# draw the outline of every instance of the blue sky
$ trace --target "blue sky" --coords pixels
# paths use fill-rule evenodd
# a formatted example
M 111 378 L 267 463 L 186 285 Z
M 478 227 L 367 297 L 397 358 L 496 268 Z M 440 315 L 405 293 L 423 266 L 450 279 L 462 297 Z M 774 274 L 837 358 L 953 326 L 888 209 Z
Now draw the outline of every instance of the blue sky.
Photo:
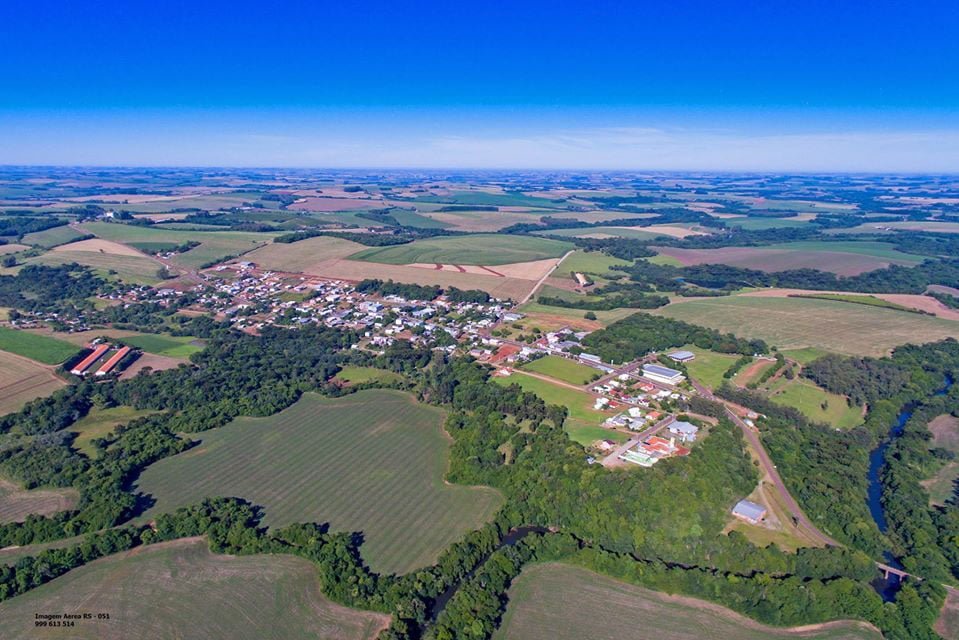
M 0 2 L 0 163 L 278 166 L 557 167 L 584 168 L 959 171 L 959 3 L 942 1 L 802 2 L 470 2 L 111 2 Z

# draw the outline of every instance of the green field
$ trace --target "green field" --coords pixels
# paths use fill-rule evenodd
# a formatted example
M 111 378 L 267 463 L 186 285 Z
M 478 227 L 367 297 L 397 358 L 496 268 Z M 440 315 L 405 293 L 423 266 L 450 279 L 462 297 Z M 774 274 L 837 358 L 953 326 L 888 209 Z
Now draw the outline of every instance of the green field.
M 89 251 L 53 251 L 26 260 L 24 264 L 35 264 L 53 266 L 72 263 L 76 263 L 87 266 L 93 269 L 101 276 L 108 279 L 118 279 L 126 283 L 135 284 L 155 285 L 162 281 L 160 274 L 163 267 L 159 262 L 144 256 L 119 255 Z
M 809 293 L 811 294 L 792 295 L 789 297 L 830 300 L 884 308 L 916 313 L 914 309 L 869 295 L 840 294 L 824 293 Z
M 675 350 L 687 350 L 696 354 L 696 358 L 692 361 L 685 364 L 692 378 L 712 389 L 718 388 L 724 380 L 723 375 L 740 356 L 719 353 L 707 350 L 691 345 L 687 345 Z
M 862 423 L 863 419 L 862 407 L 850 405 L 844 396 L 828 392 L 809 380 L 798 378 L 791 381 L 781 378 L 772 382 L 768 390 L 769 397 L 777 403 L 796 408 L 812 420 L 830 425 L 842 429 L 850 429 Z
M 422 196 L 415 199 L 416 202 L 471 205 L 478 206 L 517 206 L 551 208 L 563 206 L 562 202 L 557 203 L 550 199 L 526 195 L 518 192 L 500 193 L 481 191 L 457 191 L 449 196 Z
M 576 566 L 557 563 L 548 563 L 527 567 L 513 583 L 508 592 L 509 603 L 500 628 L 493 636 L 494 640 L 578 640 L 587 638 L 609 640 L 697 640 L 703 638 L 714 640 L 765 640 L 771 638 L 800 637 L 815 640 L 880 640 L 882 636 L 877 630 L 860 623 L 843 621 L 818 630 L 808 630 L 800 634 L 789 629 L 779 629 L 760 624 L 728 609 L 705 601 L 664 594 L 616 580 Z
M 350 384 L 360 384 L 373 381 L 387 383 L 403 380 L 403 376 L 397 373 L 373 367 L 356 366 L 350 365 L 342 368 L 336 375 L 337 380 Z
M 136 418 L 154 413 L 154 411 L 146 410 L 138 410 L 131 407 L 121 406 L 104 409 L 96 408 L 91 409 L 89 413 L 70 427 L 70 431 L 76 434 L 72 447 L 90 457 L 95 457 L 97 452 L 92 443 L 93 439 L 101 438 L 112 433 L 115 427 L 121 424 L 125 424 Z
M 769 345 L 786 350 L 810 347 L 843 354 L 881 356 L 896 346 L 907 343 L 919 344 L 959 336 L 959 322 L 875 307 L 815 299 L 732 296 L 731 297 L 685 300 L 657 309 L 653 313 L 735 334 L 740 337 L 764 339 Z
M 71 242 L 85 235 L 68 226 L 64 225 L 37 232 L 26 234 L 23 238 L 23 243 L 47 248 Z
M 450 441 L 442 429 L 444 411 L 415 402 L 407 393 L 373 389 L 333 400 L 309 394 L 289 409 L 268 418 L 241 418 L 224 427 L 200 434 L 202 445 L 149 467 L 141 476 L 138 489 L 157 498 L 157 503 L 144 518 L 213 496 L 240 496 L 264 507 L 268 526 L 278 526 L 304 521 L 329 522 L 333 531 L 361 531 L 365 539 L 360 553 L 376 571 L 404 573 L 429 564 L 451 543 L 490 519 L 503 501 L 499 493 L 488 488 L 444 484 Z
M 416 263 L 431 263 L 491 266 L 519 262 L 524 262 L 559 257 L 575 247 L 570 243 L 537 237 L 489 234 L 476 234 L 465 236 L 449 236 L 418 240 L 408 244 L 370 248 L 351 255 L 349 259 L 400 265 Z
M 385 615 L 351 609 L 331 602 L 322 595 L 317 572 L 308 560 L 286 555 L 229 556 L 210 553 L 205 540 L 192 538 L 138 548 L 94 561 L 12 600 L 0 603 L 0 617 L 3 621 L 2 635 L 6 640 L 58 638 L 84 639 L 173 638 L 289 639 L 328 638 L 347 640 L 373 639 L 389 619 Z M 38 613 L 109 613 L 109 620 L 82 620 L 68 630 L 61 627 L 35 628 L 33 614 Z
M 171 357 L 187 358 L 194 353 L 201 351 L 203 347 L 194 343 L 198 340 L 191 336 L 176 336 L 153 334 L 141 334 L 122 338 L 125 343 L 139 348 L 149 353 Z
M 534 372 L 577 385 L 584 385 L 601 376 L 601 371 L 561 356 L 549 355 L 522 365 L 521 369 Z
M 595 275 L 602 277 L 607 276 L 612 266 L 623 266 L 631 264 L 624 260 L 617 259 L 597 251 L 589 252 L 578 250 L 563 260 L 562 264 L 557 268 L 553 275 L 557 277 L 573 278 L 572 273 L 578 272 Z
M 309 238 L 292 243 L 270 243 L 247 254 L 244 258 L 263 268 L 287 272 L 302 272 L 324 260 L 335 258 L 342 258 L 364 249 L 363 245 L 339 238 L 327 236 Z
M 83 228 L 101 238 L 127 244 L 142 243 L 172 243 L 180 245 L 192 240 L 200 242 L 199 246 L 174 257 L 173 261 L 186 267 L 195 268 L 212 261 L 225 258 L 226 256 L 242 254 L 271 241 L 274 234 L 228 231 L 191 232 L 103 222 L 84 223 Z
M 29 358 L 38 362 L 51 365 L 61 363 L 75 354 L 79 351 L 78 347 L 62 340 L 5 327 L 0 327 L 0 350 L 6 351 Z
M 544 305 L 534 302 L 528 302 L 517 309 L 522 313 L 545 314 L 566 318 L 582 320 L 586 312 L 584 310 Z M 619 320 L 639 312 L 635 309 L 625 308 L 612 309 L 614 310 L 596 311 L 593 312 L 599 322 L 605 326 Z M 545 293 L 549 288 L 544 286 L 541 292 Z M 536 326 L 533 322 L 529 326 Z
M 391 209 L 389 214 L 401 224 L 405 226 L 424 228 L 436 228 L 441 229 L 449 228 L 453 226 L 445 222 L 414 212 L 403 209 Z
M 566 237 L 581 237 L 606 236 L 619 237 L 642 240 L 651 240 L 657 238 L 669 237 L 667 235 L 659 232 L 646 230 L 642 227 L 624 227 L 598 226 L 594 227 L 563 229 L 558 229 L 539 232 L 545 235 L 552 235 Z
M 729 227 L 735 227 L 747 230 L 759 230 L 777 228 L 795 228 L 804 227 L 809 224 L 809 220 L 798 220 L 794 218 L 782 218 L 763 216 L 751 216 L 753 217 L 730 218 L 723 220 Z
M 606 438 L 619 442 L 627 440 L 624 434 L 601 427 L 602 422 L 612 414 L 605 414 L 592 408 L 594 400 L 591 395 L 583 391 L 579 391 L 520 373 L 515 373 L 511 376 L 493 378 L 494 381 L 505 386 L 516 384 L 524 390 L 535 394 L 547 403 L 568 407 L 569 415 L 565 422 L 564 427 L 572 440 L 587 447 L 598 439 Z

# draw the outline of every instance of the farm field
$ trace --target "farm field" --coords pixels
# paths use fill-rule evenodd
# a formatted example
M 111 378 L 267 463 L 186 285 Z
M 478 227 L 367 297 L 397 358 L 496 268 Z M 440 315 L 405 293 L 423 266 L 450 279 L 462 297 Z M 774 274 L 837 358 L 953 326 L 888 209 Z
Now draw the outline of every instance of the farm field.
M 921 343 L 959 336 L 959 322 L 887 309 L 825 300 L 793 298 L 767 298 L 743 296 L 678 301 L 653 312 L 654 313 L 732 333 L 744 338 L 759 338 L 784 350 L 789 350 L 809 347 L 843 354 L 881 356 L 896 346 L 907 343 Z
M 349 365 L 342 368 L 334 378 L 349 385 L 360 384 L 373 381 L 387 383 L 403 380 L 403 376 L 397 373 L 390 371 L 373 367 L 369 367 Z
M 336 258 L 343 258 L 364 249 L 364 245 L 343 239 L 326 236 L 305 239 L 292 243 L 271 243 L 261 247 L 245 255 L 244 258 L 255 263 L 262 268 L 286 272 L 305 272 L 312 266 L 324 260 Z
M 954 459 L 946 462 L 937 471 L 934 475 L 921 483 L 929 493 L 930 503 L 934 505 L 941 505 L 954 495 L 956 478 L 959 478 L 959 460 Z M 929 423 L 928 427 L 933 437 L 930 443 L 930 447 L 936 447 L 945 449 L 955 454 L 959 454 L 959 419 L 949 414 L 945 414 L 936 417 Z
M 288 410 L 267 418 L 242 418 L 218 429 L 197 435 L 203 443 L 188 451 L 150 466 L 140 477 L 138 489 L 157 498 L 157 504 L 143 518 L 216 495 L 243 497 L 264 507 L 267 526 L 278 526 L 305 521 L 328 522 L 333 531 L 361 531 L 365 539 L 360 553 L 376 571 L 404 573 L 432 563 L 443 549 L 466 533 L 484 524 L 503 502 L 500 494 L 491 488 L 448 485 L 444 483 L 450 438 L 442 431 L 443 411 L 416 402 L 411 396 L 397 391 L 369 390 L 334 400 L 308 394 Z
M 418 263 L 431 263 L 492 266 L 512 263 L 527 262 L 559 257 L 575 247 L 571 243 L 536 237 L 489 234 L 477 234 L 468 236 L 449 236 L 417 240 L 409 244 L 370 248 L 349 256 L 351 260 L 366 261 L 399 265 Z
M 69 430 L 77 435 L 70 446 L 91 458 L 96 457 L 97 452 L 92 443 L 93 439 L 101 438 L 112 433 L 115 427 L 121 424 L 125 424 L 139 417 L 149 415 L 156 412 L 149 410 L 138 410 L 131 407 L 119 406 L 105 409 L 92 408 L 88 414 L 71 426 Z
M 31 400 L 49 395 L 67 384 L 58 377 L 47 367 L 27 358 L 5 351 L 0 351 L 0 415 L 5 415 L 18 410 Z
M 538 223 L 542 215 L 551 215 L 548 211 L 537 212 L 515 211 L 454 211 L 450 212 L 421 210 L 419 214 L 436 222 L 457 230 L 472 232 L 494 232 L 514 224 L 523 223 Z M 423 204 L 417 204 L 417 209 L 423 209 Z
M 44 364 L 52 365 L 59 364 L 78 352 L 78 348 L 72 344 L 55 338 L 10 328 L 0 327 L 0 351 L 10 352 Z
M 34 245 L 47 248 L 71 242 L 83 236 L 83 234 L 66 225 L 64 225 L 24 235 L 23 240 L 24 244 Z
M 494 381 L 505 386 L 516 384 L 526 391 L 534 393 L 547 403 L 565 406 L 569 409 L 569 415 L 563 426 L 572 440 L 586 447 L 598 439 L 606 438 L 619 442 L 627 440 L 624 434 L 601 427 L 601 423 L 612 414 L 598 411 L 592 409 L 594 400 L 590 394 L 521 373 L 515 373 L 507 377 L 494 377 Z
M 731 227 L 736 227 L 747 230 L 759 230 L 777 228 L 797 228 L 804 227 L 808 225 L 809 220 L 796 217 L 786 218 L 780 218 L 764 216 L 754 216 L 750 217 L 742 217 L 730 218 L 725 220 L 726 224 Z
M 41 489 L 25 490 L 15 483 L 0 478 L 0 524 L 24 521 L 29 514 L 47 515 L 72 508 L 79 499 L 79 493 L 73 488 Z
M 271 241 L 274 234 L 228 231 L 198 232 L 167 230 L 121 224 L 101 222 L 84 223 L 83 228 L 103 239 L 110 240 L 136 247 L 138 243 L 172 243 L 179 245 L 192 240 L 201 242 L 199 246 L 174 257 L 173 261 L 186 267 L 196 268 L 204 264 L 230 256 L 242 254 Z
M 23 244 L 11 243 L 5 244 L 0 244 L 0 255 L 14 253 L 31 248 L 28 246 Z
M 878 242 L 796 242 L 762 247 L 728 247 L 716 249 L 684 249 L 672 247 L 659 247 L 655 249 L 661 254 L 678 260 L 682 265 L 709 264 L 725 264 L 736 267 L 770 272 L 808 268 L 831 271 L 840 275 L 850 276 L 896 264 L 911 266 L 922 261 L 922 257 L 895 251 L 890 244 Z
M 478 205 L 483 206 L 554 208 L 563 207 L 566 202 L 557 202 L 552 199 L 530 196 L 516 192 L 496 192 L 474 190 L 470 191 L 454 191 L 449 195 L 438 196 L 434 195 L 422 196 L 415 198 L 415 202 L 421 202 L 445 204 Z
M 123 337 L 124 342 L 141 349 L 146 352 L 169 357 L 180 358 L 187 358 L 194 353 L 201 351 L 203 347 L 196 343 L 197 339 L 191 336 L 177 336 L 154 334 L 140 334 Z
M 161 283 L 160 273 L 163 267 L 160 263 L 144 255 L 133 256 L 85 251 L 52 251 L 26 260 L 24 264 L 34 264 L 50 266 L 57 266 L 74 262 L 91 268 L 106 279 L 118 279 L 126 283 L 136 284 L 153 285 Z
M 693 352 L 696 356 L 694 360 L 685 364 L 692 378 L 712 389 L 718 388 L 724 380 L 723 374 L 728 370 L 730 366 L 738 360 L 738 356 L 718 353 L 700 348 L 693 345 L 686 345 L 676 350 L 685 350 Z
M 524 370 L 542 374 L 571 384 L 584 385 L 601 375 L 601 371 L 561 356 L 549 355 L 524 364 L 520 367 Z
M 611 266 L 624 266 L 630 264 L 626 261 L 618 259 L 599 252 L 588 252 L 577 250 L 566 258 L 554 274 L 555 277 L 573 279 L 572 272 L 578 272 L 602 276 L 608 275 Z
M 565 318 L 572 322 L 582 322 L 585 312 L 584 310 L 544 305 L 534 302 L 528 302 L 520 307 L 519 311 L 525 314 L 545 315 L 557 318 Z M 598 325 L 592 328 L 600 328 L 638 312 L 638 309 L 626 308 L 620 308 L 611 310 L 593 311 L 597 318 Z
M 807 628 L 801 635 L 789 629 L 779 629 L 761 624 L 722 606 L 693 598 L 660 593 L 613 579 L 577 566 L 558 563 L 545 563 L 525 568 L 508 591 L 509 602 L 501 627 L 493 636 L 494 640 L 578 640 L 585 637 L 594 640 L 643 640 L 654 637 L 665 640 L 697 640 L 705 637 L 714 640 L 765 640 L 771 638 L 803 637 L 813 640 L 879 640 L 882 634 L 864 623 L 845 621 Z
M 828 392 L 809 380 L 798 378 L 790 381 L 781 378 L 770 382 L 767 392 L 771 400 L 777 403 L 793 407 L 812 420 L 842 429 L 851 429 L 863 422 L 863 408 L 855 405 L 850 405 L 844 396 Z
M 544 235 L 551 235 L 565 237 L 577 237 L 596 238 L 619 237 L 642 240 L 650 240 L 665 237 L 671 234 L 647 230 L 651 227 L 602 226 L 565 229 L 557 229 L 540 232 Z M 627 217 L 624 213 L 622 217 Z
M 96 560 L 23 595 L 0 604 L 0 616 L 4 621 L 4 637 L 10 640 L 21 639 L 64 638 L 102 640 L 137 638 L 235 638 L 240 640 L 330 638 L 346 640 L 372 639 L 390 621 L 386 615 L 346 608 L 323 597 L 316 568 L 306 559 L 285 555 L 230 556 L 210 553 L 205 539 L 189 538 L 138 548 Z M 110 619 L 81 621 L 65 635 L 63 628 L 34 628 L 34 612 L 78 613 L 109 612 Z
M 941 233 L 959 233 L 959 223 L 943 221 L 897 221 L 893 222 L 869 223 L 860 225 L 856 227 L 829 230 L 829 232 L 838 234 L 861 233 L 872 233 L 881 232 L 887 229 L 896 230 L 904 230 L 921 231 Z

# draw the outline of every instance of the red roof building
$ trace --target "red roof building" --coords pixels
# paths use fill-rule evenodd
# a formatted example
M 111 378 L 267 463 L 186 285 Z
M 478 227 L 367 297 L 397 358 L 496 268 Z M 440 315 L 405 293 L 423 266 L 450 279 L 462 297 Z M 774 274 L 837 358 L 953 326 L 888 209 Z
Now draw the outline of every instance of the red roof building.
M 96 372 L 95 376 L 103 376 L 110 372 L 131 350 L 129 346 L 125 346 L 120 349 Z
M 85 358 L 71 370 L 71 373 L 75 375 L 83 375 L 86 370 L 93 364 L 109 349 L 110 345 L 108 344 L 102 344 L 97 346 L 96 346 L 93 352 Z

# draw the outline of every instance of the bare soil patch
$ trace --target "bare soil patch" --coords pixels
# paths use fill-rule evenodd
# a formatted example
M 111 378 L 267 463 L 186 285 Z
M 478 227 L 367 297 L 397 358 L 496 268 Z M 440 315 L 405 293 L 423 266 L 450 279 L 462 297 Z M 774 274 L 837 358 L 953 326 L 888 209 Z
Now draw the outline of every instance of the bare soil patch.
M 189 360 L 181 358 L 177 358 L 147 353 L 143 353 L 133 364 L 120 375 L 120 379 L 128 379 L 134 377 L 148 367 L 154 371 L 160 371 L 175 368 L 181 364 L 188 364 Z

